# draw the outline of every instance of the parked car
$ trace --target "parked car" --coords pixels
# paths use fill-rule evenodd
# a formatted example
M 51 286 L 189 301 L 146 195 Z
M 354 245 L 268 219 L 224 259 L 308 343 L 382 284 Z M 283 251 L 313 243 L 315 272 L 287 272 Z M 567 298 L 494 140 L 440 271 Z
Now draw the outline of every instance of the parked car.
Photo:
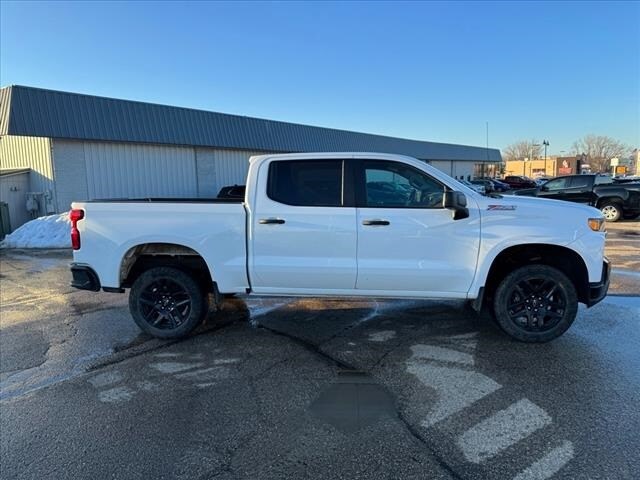
M 475 179 L 470 181 L 471 184 L 476 185 L 483 187 L 483 193 L 491 193 L 495 191 L 493 183 L 491 181 L 482 179 Z
M 558 177 L 549 181 L 540 187 L 533 189 L 519 191 L 516 195 L 535 196 L 545 198 L 575 202 L 593 206 L 601 210 L 605 218 L 609 221 L 614 222 L 624 218 L 634 218 L 640 215 L 640 182 L 634 183 L 621 183 L 614 181 L 611 177 L 594 174 L 574 175 Z
M 494 190 L 494 191 L 499 192 L 504 192 L 510 190 L 511 188 L 508 184 L 497 179 L 493 178 L 486 177 L 482 179 L 484 180 L 488 180 L 493 184 Z
M 534 180 L 537 186 L 541 186 L 548 182 L 548 181 L 552 179 L 552 177 L 548 177 L 543 176 L 539 177 L 536 177 Z
M 471 189 L 478 193 L 482 194 L 486 193 L 484 185 L 475 184 L 470 181 L 463 179 L 461 179 L 457 181 L 459 182 L 466 187 Z
M 506 176 L 502 182 L 506 183 L 513 189 L 536 188 L 537 186 L 536 182 L 530 178 L 525 176 Z
M 210 302 L 219 304 L 225 294 L 317 297 L 455 298 L 469 300 L 476 311 L 486 306 L 506 333 L 523 342 L 546 342 L 564 333 L 575 319 L 580 301 L 590 307 L 605 298 L 609 283 L 610 265 L 604 254 L 604 218 L 598 210 L 583 205 L 512 196 L 494 198 L 480 195 L 424 162 L 400 155 L 361 153 L 269 154 L 250 158 L 244 199 L 153 199 L 73 202 L 70 214 L 73 255 L 72 286 L 90 291 L 124 292 L 129 289 L 129 309 L 140 329 L 161 339 L 186 336 L 206 318 Z M 392 183 L 395 187 L 376 197 L 379 187 L 375 182 Z

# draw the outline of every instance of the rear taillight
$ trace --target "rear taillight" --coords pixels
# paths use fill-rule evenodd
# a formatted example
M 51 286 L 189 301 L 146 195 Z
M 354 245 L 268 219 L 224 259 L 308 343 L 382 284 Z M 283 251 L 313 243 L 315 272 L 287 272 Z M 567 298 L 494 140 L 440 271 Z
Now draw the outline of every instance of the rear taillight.
M 79 209 L 74 209 L 70 211 L 69 217 L 71 222 L 71 243 L 73 250 L 79 250 L 81 245 L 80 237 L 80 233 L 77 227 L 77 221 L 84 219 L 84 211 Z

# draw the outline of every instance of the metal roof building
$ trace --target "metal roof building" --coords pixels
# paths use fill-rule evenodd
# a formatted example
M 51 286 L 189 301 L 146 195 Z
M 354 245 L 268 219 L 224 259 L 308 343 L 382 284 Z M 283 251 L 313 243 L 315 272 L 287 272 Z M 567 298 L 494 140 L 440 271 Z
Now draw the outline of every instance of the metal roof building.
M 268 152 L 353 151 L 368 151 L 405 154 L 426 161 L 454 176 L 470 176 L 482 165 L 493 164 L 502 160 L 497 149 L 413 140 L 282 122 L 199 110 L 19 86 L 0 88 L 0 167 L 5 168 L 31 168 L 31 190 L 40 196 L 41 213 L 65 211 L 73 199 L 117 197 L 162 196 L 212 196 L 224 185 L 244 182 L 249 156 Z

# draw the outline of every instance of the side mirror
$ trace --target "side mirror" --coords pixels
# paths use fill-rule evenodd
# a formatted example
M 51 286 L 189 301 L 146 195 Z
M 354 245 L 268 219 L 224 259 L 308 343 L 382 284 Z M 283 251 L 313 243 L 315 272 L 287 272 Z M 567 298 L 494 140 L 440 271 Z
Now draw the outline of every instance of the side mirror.
M 540 190 L 544 192 L 548 192 L 549 190 L 549 188 L 548 187 L 543 185 L 543 186 L 540 187 Z
M 446 209 L 452 210 L 452 218 L 455 220 L 463 219 L 469 217 L 469 212 L 467 208 L 467 201 L 465 196 L 463 192 L 457 191 L 445 191 L 443 198 L 443 207 Z

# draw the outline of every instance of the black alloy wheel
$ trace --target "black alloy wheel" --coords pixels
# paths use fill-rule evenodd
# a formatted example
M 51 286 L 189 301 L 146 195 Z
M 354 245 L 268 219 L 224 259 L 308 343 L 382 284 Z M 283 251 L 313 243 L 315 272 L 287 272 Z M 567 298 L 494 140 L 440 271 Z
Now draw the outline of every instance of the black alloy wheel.
M 507 311 L 512 322 L 527 331 L 536 332 L 543 332 L 552 329 L 563 318 L 567 303 L 566 296 L 555 281 L 550 279 L 530 277 L 522 280 L 513 286 L 510 292 L 507 303 Z
M 184 337 L 200 324 L 208 310 L 207 298 L 202 289 L 191 275 L 178 269 L 170 267 L 155 267 L 144 272 L 135 281 L 131 289 L 129 300 L 130 311 L 135 321 L 142 330 L 154 336 L 161 338 L 177 338 Z
M 528 265 L 517 269 L 505 277 L 498 287 L 494 300 L 494 308 L 496 319 L 503 330 L 517 340 L 528 342 L 546 342 L 559 336 L 569 328 L 576 317 L 578 300 L 574 285 L 561 271 L 546 265 Z
M 147 323 L 156 328 L 164 330 L 171 330 L 177 328 L 185 322 L 189 317 L 192 306 L 192 300 L 190 295 L 182 285 L 170 279 L 162 278 L 147 285 L 144 291 L 141 292 L 138 301 L 140 305 L 140 310 Z

